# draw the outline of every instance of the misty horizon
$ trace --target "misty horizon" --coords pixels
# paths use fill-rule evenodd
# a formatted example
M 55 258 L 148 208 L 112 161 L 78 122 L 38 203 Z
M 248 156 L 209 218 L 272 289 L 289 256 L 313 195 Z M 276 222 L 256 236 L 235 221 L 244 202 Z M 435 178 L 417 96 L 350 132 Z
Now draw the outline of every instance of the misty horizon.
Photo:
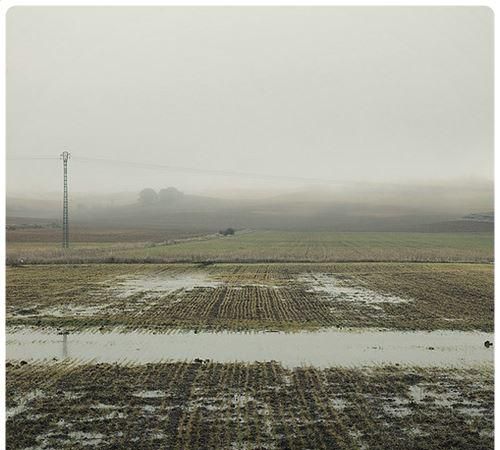
M 135 191 L 144 187 L 176 186 L 185 192 L 265 191 L 302 189 L 304 185 L 331 179 L 334 183 L 445 184 L 447 180 L 492 181 L 493 171 L 493 13 L 487 8 L 418 8 L 195 7 L 123 8 L 89 7 L 13 7 L 7 17 L 7 194 L 59 192 L 62 183 L 61 164 L 56 160 L 63 150 L 70 150 L 70 193 Z M 98 163 L 97 158 L 190 168 L 193 172 L 150 170 L 113 163 Z M 263 175 L 254 178 L 243 173 Z

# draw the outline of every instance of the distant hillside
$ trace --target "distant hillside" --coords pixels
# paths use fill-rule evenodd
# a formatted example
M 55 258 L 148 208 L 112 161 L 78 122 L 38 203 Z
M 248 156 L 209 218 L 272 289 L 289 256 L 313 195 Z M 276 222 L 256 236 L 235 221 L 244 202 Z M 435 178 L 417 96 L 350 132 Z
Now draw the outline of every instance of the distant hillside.
M 487 222 L 468 220 L 454 220 L 421 225 L 419 228 L 419 231 L 426 232 L 494 232 L 494 222 Z
M 47 219 L 54 220 L 62 215 L 61 208 L 61 201 L 36 199 L 19 198 L 7 197 L 6 202 L 6 213 L 7 217 L 26 218 L 27 221 L 30 218 Z
M 464 216 L 463 218 L 464 220 L 480 222 L 489 222 L 493 223 L 494 221 L 494 213 L 495 212 L 491 211 L 490 212 L 478 213 L 472 213 Z
M 148 202 L 130 201 L 126 204 L 109 202 L 109 195 L 104 201 L 92 197 L 92 203 L 86 203 L 82 200 L 71 202 L 70 221 L 73 226 L 81 226 L 87 229 L 94 227 L 110 229 L 144 229 L 196 233 L 210 233 L 227 228 L 263 230 L 332 231 L 414 231 L 437 232 L 464 231 L 492 231 L 494 220 L 493 212 L 479 212 L 457 214 L 449 211 L 441 211 L 434 206 L 427 208 L 415 202 L 389 204 L 359 199 L 341 202 L 335 195 L 303 195 L 298 194 L 249 200 L 225 199 L 183 194 L 177 198 L 155 196 Z M 60 222 L 62 202 L 53 200 L 42 201 L 30 199 L 7 198 L 7 222 L 14 225 L 37 223 L 35 217 L 44 222 Z M 16 217 L 15 222 L 10 217 Z
M 429 232 L 494 232 L 494 212 L 473 213 L 467 214 L 458 219 L 426 224 L 424 224 L 420 227 L 420 231 Z

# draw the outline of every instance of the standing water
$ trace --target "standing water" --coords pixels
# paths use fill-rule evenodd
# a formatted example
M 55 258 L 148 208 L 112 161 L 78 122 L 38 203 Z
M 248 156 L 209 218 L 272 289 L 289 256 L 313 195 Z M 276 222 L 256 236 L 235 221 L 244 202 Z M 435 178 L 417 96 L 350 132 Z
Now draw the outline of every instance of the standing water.
M 56 360 L 70 358 L 83 361 L 104 362 L 136 362 L 141 363 L 176 360 L 209 359 L 218 362 L 234 362 L 277 361 L 288 367 L 311 365 L 319 367 L 336 366 L 358 366 L 384 364 L 394 364 L 428 366 L 468 366 L 493 363 L 493 350 L 484 346 L 486 340 L 493 340 L 492 333 L 451 331 L 420 331 L 410 332 L 367 330 L 329 330 L 314 332 L 282 333 L 191 332 L 166 334 L 128 333 L 81 333 L 66 335 L 37 331 L 7 333 L 7 360 Z

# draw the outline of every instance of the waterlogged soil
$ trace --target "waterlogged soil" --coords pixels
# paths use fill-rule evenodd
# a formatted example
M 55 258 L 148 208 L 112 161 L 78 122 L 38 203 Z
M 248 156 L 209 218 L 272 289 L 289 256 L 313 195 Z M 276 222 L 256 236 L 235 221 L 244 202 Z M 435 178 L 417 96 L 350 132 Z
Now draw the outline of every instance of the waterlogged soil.
M 153 296 L 157 294 L 163 295 L 173 293 L 177 291 L 182 292 L 191 291 L 196 288 L 216 288 L 224 283 L 210 279 L 207 273 L 201 272 L 188 272 L 183 273 L 171 274 L 146 275 L 134 276 L 126 275 L 118 277 L 105 283 L 113 287 L 109 288 L 118 296 L 123 298 L 127 298 L 139 293 L 144 293 Z
M 15 267 L 7 269 L 7 449 L 148 449 L 155 448 L 196 449 L 493 449 L 493 348 L 483 344 L 493 340 L 493 266 L 485 264 L 413 264 L 353 263 L 347 264 L 75 265 Z
M 278 330 L 286 331 L 317 330 L 325 327 L 378 328 L 405 330 L 478 330 L 489 332 L 493 330 L 493 266 L 485 264 L 418 264 L 351 263 L 347 264 L 228 264 L 194 265 L 164 264 L 132 265 L 104 264 L 68 266 L 54 265 L 7 268 L 7 322 L 8 326 L 68 329 L 72 332 L 92 329 L 111 330 L 140 330 L 158 332 L 177 329 L 221 331 Z
M 298 276 L 298 281 L 304 283 L 310 287 L 306 292 L 317 292 L 321 293 L 334 304 L 343 301 L 349 301 L 355 303 L 367 305 L 375 305 L 387 303 L 394 304 L 407 303 L 413 300 L 409 298 L 405 298 L 376 291 L 357 284 L 345 276 L 340 277 L 335 274 L 315 273 L 311 273 Z
M 494 341 L 491 333 L 453 331 L 409 332 L 366 330 L 353 330 L 349 331 L 329 330 L 314 332 L 282 333 L 192 332 L 164 334 L 132 333 L 80 333 L 65 335 L 40 331 L 27 331 L 21 332 L 7 332 L 6 360 L 27 361 L 45 360 L 50 362 L 70 358 L 80 361 L 149 363 L 167 360 L 211 360 L 222 363 L 233 362 L 277 361 L 287 368 L 308 365 L 318 367 L 341 366 L 359 366 L 387 364 L 452 367 L 461 367 L 493 363 L 493 348 L 484 346 L 485 341 Z
M 494 405 L 493 368 L 487 367 L 454 369 L 388 366 L 378 366 L 364 369 L 299 367 L 291 369 L 274 362 L 221 364 L 212 361 L 164 363 L 137 365 L 97 364 L 81 365 L 69 360 L 53 364 L 9 363 L 7 369 L 7 448 L 14 450 L 31 448 L 84 449 L 141 449 L 162 448 L 209 449 L 443 449 L 493 449 Z

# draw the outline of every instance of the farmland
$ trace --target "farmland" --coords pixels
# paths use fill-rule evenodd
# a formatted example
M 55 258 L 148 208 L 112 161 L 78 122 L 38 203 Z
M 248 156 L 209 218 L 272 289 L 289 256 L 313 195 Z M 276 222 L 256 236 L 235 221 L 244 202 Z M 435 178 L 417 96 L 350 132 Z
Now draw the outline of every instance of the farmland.
M 107 242 L 100 240 L 96 242 L 77 242 L 67 251 L 63 251 L 56 242 L 47 242 L 15 240 L 7 240 L 7 262 L 12 263 L 21 259 L 26 263 L 74 263 L 113 262 L 197 262 L 204 261 L 227 262 L 347 262 L 352 261 L 437 262 L 493 262 L 493 233 L 416 233 L 368 232 L 348 233 L 338 232 L 242 231 L 233 236 L 223 237 L 214 235 L 187 237 L 175 234 L 170 240 Z
M 112 330 L 118 328 L 132 330 L 160 331 L 168 329 L 227 330 L 237 331 L 273 329 L 287 331 L 328 327 L 373 327 L 404 330 L 421 330 L 444 329 L 493 331 L 493 266 L 486 264 L 355 263 L 319 264 L 299 264 L 214 264 L 210 265 L 102 264 L 60 266 L 42 265 L 7 268 L 7 325 L 64 328 L 75 331 L 89 329 Z
M 0 448 L 15 450 L 494 450 L 495 446 L 495 262 L 494 79 L 495 21 L 493 7 L 335 6 L 282 5 L 189 5 L 110 8 L 98 0 L 89 7 L 29 6 L 10 8 L 5 20 L 6 108 L 5 175 L 4 432 Z
M 310 367 L 286 369 L 276 363 L 222 364 L 207 362 L 184 362 L 141 365 L 81 365 L 66 362 L 49 365 L 29 364 L 9 364 L 7 370 L 7 442 L 10 450 L 34 447 L 80 449 L 93 447 L 103 449 L 127 448 L 146 449 L 154 448 L 219 449 L 225 448 L 340 449 L 370 448 L 379 449 L 395 448 L 416 449 L 432 448 L 477 449 L 493 448 L 493 374 L 490 368 L 450 370 L 390 366 L 367 369 L 330 368 L 321 370 Z
M 488 343 L 493 340 L 494 277 L 491 233 L 346 233 L 248 232 L 225 238 L 217 235 L 182 237 L 176 242 L 79 242 L 66 252 L 51 242 L 8 242 L 6 275 L 7 375 L 7 444 L 9 449 L 56 448 L 148 449 L 155 448 L 194 449 L 435 449 L 493 449 L 493 350 Z

